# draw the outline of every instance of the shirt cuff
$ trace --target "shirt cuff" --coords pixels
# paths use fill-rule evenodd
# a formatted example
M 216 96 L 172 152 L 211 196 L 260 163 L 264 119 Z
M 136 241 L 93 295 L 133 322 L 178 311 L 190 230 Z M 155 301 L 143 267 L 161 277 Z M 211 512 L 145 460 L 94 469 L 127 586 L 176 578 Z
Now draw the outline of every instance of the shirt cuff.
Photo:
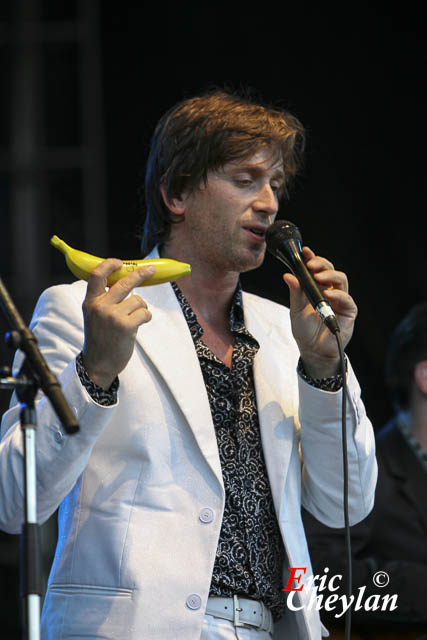
M 118 377 L 117 376 L 107 391 L 92 381 L 89 377 L 83 363 L 82 353 L 80 352 L 76 359 L 76 370 L 82 384 L 92 399 L 98 404 L 104 406 L 110 406 L 117 403 L 119 383 Z
M 300 357 L 299 359 L 297 368 L 297 372 L 300 376 L 305 381 L 312 386 L 324 391 L 334 392 L 338 391 L 342 388 L 343 384 L 343 378 L 341 373 L 337 374 L 334 376 L 323 378 L 313 378 L 306 373 L 302 361 Z M 347 359 L 346 361 L 346 367 L 347 365 Z

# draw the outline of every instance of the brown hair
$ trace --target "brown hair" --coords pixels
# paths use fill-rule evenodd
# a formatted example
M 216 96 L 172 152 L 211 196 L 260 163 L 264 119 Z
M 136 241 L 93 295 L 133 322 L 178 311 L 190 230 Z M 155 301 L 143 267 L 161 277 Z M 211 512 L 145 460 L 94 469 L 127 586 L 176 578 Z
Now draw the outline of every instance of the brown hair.
M 300 167 L 304 141 L 304 130 L 297 118 L 283 109 L 271 107 L 234 93 L 222 90 L 214 90 L 182 101 L 165 113 L 158 123 L 152 138 L 147 164 L 145 187 L 146 217 L 142 242 L 142 250 L 144 255 L 150 251 L 155 244 L 163 242 L 168 238 L 172 224 L 179 220 L 164 204 L 159 185 L 163 185 L 168 199 L 181 196 L 184 191 L 191 192 L 207 180 L 208 171 L 218 169 L 230 162 L 245 158 L 265 147 L 271 148 L 275 156 L 282 159 L 285 178 L 284 190 L 287 194 L 287 186 Z

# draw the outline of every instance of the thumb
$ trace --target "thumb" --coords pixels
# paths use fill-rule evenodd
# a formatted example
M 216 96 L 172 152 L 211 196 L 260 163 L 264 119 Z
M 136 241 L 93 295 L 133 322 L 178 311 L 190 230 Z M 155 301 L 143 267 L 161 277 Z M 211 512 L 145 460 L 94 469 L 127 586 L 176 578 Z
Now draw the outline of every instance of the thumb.
M 115 258 L 110 258 L 105 260 L 104 260 L 94 268 L 88 279 L 87 291 L 85 300 L 94 299 L 106 293 L 106 289 L 108 276 L 123 265 L 123 261 Z
M 296 311 L 302 310 L 305 306 L 307 302 L 305 295 L 299 282 L 297 278 L 292 273 L 286 273 L 282 276 L 284 281 L 287 285 L 289 289 L 290 299 L 290 307 Z

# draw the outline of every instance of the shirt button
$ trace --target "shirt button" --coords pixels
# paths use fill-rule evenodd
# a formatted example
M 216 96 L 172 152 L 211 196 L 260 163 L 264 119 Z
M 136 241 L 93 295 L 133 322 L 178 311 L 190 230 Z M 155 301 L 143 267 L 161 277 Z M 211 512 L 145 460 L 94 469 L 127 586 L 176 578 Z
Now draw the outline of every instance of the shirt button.
M 213 510 L 209 508 L 206 508 L 202 509 L 199 515 L 199 520 L 204 523 L 209 523 L 213 521 L 214 515 Z
M 201 597 L 197 594 L 190 594 L 186 600 L 186 604 L 190 609 L 194 610 L 198 610 L 201 606 Z
M 57 443 L 61 443 L 63 439 L 63 436 L 61 432 L 60 431 L 56 431 L 54 435 L 54 438 Z

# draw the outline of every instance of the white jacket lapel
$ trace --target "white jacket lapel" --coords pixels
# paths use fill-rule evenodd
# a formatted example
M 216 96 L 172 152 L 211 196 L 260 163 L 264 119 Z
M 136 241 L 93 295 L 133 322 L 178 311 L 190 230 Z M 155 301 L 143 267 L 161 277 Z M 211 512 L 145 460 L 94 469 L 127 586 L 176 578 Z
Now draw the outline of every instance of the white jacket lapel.
M 215 433 L 203 378 L 191 335 L 177 299 L 169 282 L 161 285 L 139 288 L 134 291 L 145 299 L 152 314 L 152 320 L 140 327 L 137 336 L 137 344 L 151 360 L 173 395 L 190 426 L 200 449 L 221 483 L 222 476 Z
M 254 363 L 254 375 L 259 421 L 265 459 L 277 515 L 279 518 L 284 486 L 295 434 L 295 403 L 297 396 L 297 390 L 295 370 L 298 355 L 296 347 L 292 340 L 286 342 L 284 327 L 278 333 L 277 326 L 282 320 L 276 318 L 274 324 L 270 320 L 267 307 L 263 310 L 261 301 L 248 294 L 244 294 L 245 323 L 248 330 L 259 342 L 260 348 Z M 283 371 L 289 371 L 289 375 L 284 376 Z M 282 322 L 286 322 L 285 315 Z

